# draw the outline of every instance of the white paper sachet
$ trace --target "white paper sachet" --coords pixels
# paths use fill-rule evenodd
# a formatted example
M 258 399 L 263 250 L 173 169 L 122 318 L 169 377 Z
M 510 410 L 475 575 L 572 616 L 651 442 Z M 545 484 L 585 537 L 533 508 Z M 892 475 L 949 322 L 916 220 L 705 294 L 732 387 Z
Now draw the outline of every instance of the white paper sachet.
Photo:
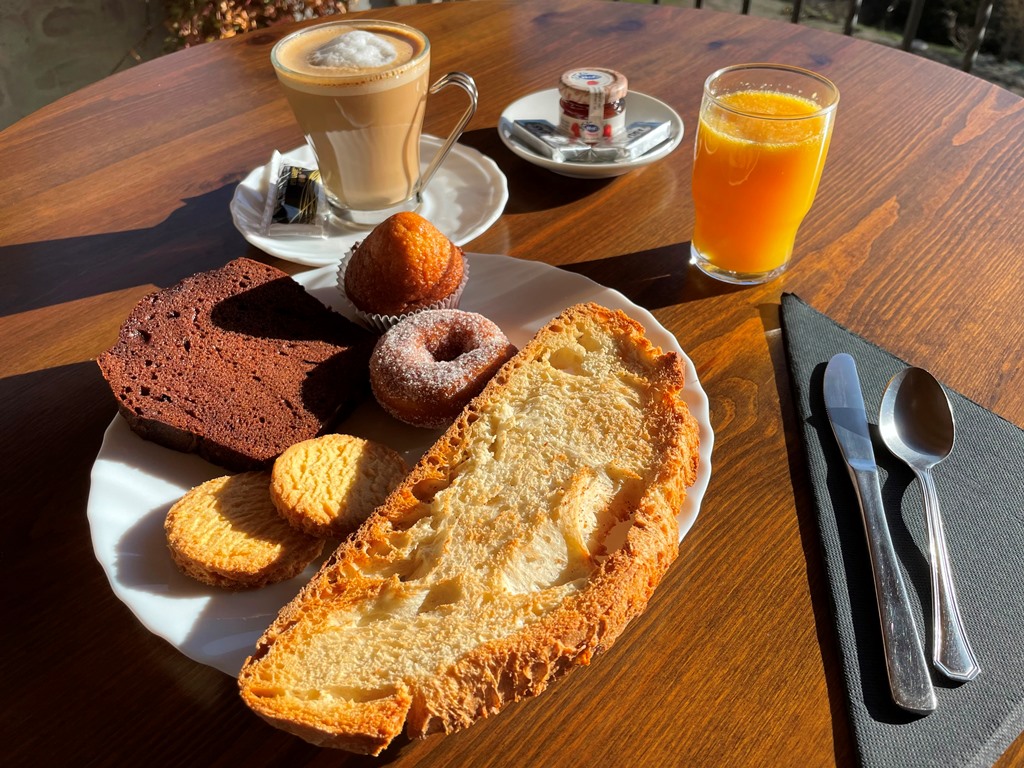
M 326 237 L 329 212 L 328 205 L 318 170 L 285 164 L 279 152 L 275 150 L 270 161 L 266 166 L 264 182 L 267 192 L 260 228 L 262 235 L 274 237 Z

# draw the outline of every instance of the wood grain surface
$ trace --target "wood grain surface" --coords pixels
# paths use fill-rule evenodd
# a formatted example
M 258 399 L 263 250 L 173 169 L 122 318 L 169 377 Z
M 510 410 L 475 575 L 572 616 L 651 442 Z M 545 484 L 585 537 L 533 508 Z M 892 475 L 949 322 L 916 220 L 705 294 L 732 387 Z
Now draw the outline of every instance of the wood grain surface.
M 689 9 L 577 0 L 482 0 L 376 11 L 422 28 L 432 40 L 433 71 L 466 70 L 480 85 L 480 108 L 462 141 L 494 159 L 508 177 L 511 198 L 500 220 L 466 249 L 558 264 L 618 290 L 655 313 L 693 359 L 709 398 L 716 439 L 712 480 L 696 524 L 648 610 L 612 649 L 544 694 L 451 737 L 397 744 L 378 761 L 318 749 L 267 726 L 241 705 L 233 679 L 191 661 L 143 627 L 114 595 L 93 555 L 85 509 L 92 463 L 116 406 L 92 359 L 111 343 L 134 302 L 149 291 L 244 254 L 298 271 L 251 248 L 233 226 L 228 206 L 236 184 L 271 154 L 303 142 L 269 66 L 269 49 L 293 24 L 167 55 L 72 94 L 0 132 L 3 182 L 0 186 L 0 433 L 3 439 L 0 570 L 4 599 L 2 741 L 10 765 L 200 765 L 589 766 L 848 765 L 854 762 L 816 532 L 784 371 L 780 369 L 777 311 L 780 292 L 789 291 L 1019 426 L 1024 426 L 1024 369 L 1018 358 L 1024 327 L 1017 266 L 1024 247 L 1024 101 L 997 86 L 909 54 L 797 25 Z M 705 76 L 724 64 L 779 60 L 817 70 L 837 82 L 842 95 L 831 150 L 815 205 L 802 227 L 791 271 L 767 286 L 739 289 L 706 279 L 687 264 L 694 212 L 690 195 L 692 133 Z M 585 181 L 559 177 L 522 161 L 502 146 L 495 129 L 504 106 L 533 90 L 554 87 L 562 70 L 579 65 L 611 66 L 628 74 L 631 88 L 672 104 L 688 125 L 683 145 L 663 161 L 615 180 Z M 464 106 L 458 93 L 444 93 L 430 100 L 426 129 L 442 135 Z M 1001 764 L 1024 762 L 1019 738 Z

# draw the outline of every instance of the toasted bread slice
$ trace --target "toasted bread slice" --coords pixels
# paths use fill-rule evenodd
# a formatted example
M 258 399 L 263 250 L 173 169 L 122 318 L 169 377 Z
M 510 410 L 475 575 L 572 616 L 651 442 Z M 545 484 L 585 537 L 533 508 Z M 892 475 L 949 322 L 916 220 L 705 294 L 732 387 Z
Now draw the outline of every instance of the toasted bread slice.
M 550 682 L 612 644 L 632 618 L 640 614 L 678 551 L 676 515 L 697 472 L 698 426 L 680 398 L 684 374 L 678 356 L 653 347 L 641 326 L 623 314 L 590 303 L 570 308 L 553 320 L 492 379 L 378 510 L 334 554 L 263 635 L 238 677 L 245 703 L 272 724 L 316 744 L 378 755 L 404 728 L 411 738 L 462 728 L 520 698 L 542 692 Z

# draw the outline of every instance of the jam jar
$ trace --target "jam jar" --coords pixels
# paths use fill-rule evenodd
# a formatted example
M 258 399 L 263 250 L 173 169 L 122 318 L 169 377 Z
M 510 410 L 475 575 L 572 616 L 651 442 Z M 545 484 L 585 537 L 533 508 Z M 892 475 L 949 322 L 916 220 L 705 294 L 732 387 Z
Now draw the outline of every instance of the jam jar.
M 559 87 L 560 103 L 560 114 L 559 129 L 565 133 L 588 143 L 595 143 L 603 139 L 610 139 L 621 134 L 625 126 L 625 99 L 628 89 L 627 79 L 624 75 L 614 70 L 603 68 L 570 69 L 561 76 Z

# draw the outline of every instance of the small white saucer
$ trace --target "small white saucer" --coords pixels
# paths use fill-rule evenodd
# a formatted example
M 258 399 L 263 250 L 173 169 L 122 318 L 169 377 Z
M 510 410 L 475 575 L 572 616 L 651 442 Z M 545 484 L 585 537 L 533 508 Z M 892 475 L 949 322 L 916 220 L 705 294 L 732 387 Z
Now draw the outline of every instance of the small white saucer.
M 487 230 L 501 214 L 508 199 L 507 179 L 494 162 L 474 149 L 457 143 L 453 148 L 423 193 L 423 202 L 418 211 L 457 245 L 463 245 Z M 250 244 L 273 256 L 302 265 L 321 266 L 337 264 L 349 248 L 366 235 L 366 231 L 332 228 L 324 238 L 295 236 L 276 237 L 261 234 L 261 223 L 268 187 L 267 166 L 260 166 L 252 171 L 237 187 L 230 206 L 234 224 Z M 305 145 L 282 154 L 282 161 L 306 168 L 316 168 L 316 160 L 311 148 Z M 442 139 L 424 134 L 421 138 L 421 165 L 425 168 L 441 146 Z
M 565 176 L 576 178 L 605 178 L 618 176 L 661 159 L 673 151 L 681 142 L 684 132 L 684 124 L 678 113 L 664 102 L 636 91 L 630 91 L 626 98 L 626 124 L 641 121 L 671 122 L 670 139 L 639 158 L 628 161 L 609 163 L 557 162 L 534 151 L 511 136 L 511 123 L 518 119 L 541 119 L 559 125 L 559 95 L 557 89 L 549 89 L 530 94 L 517 100 L 508 106 L 501 115 L 498 128 L 499 135 L 504 144 L 515 154 L 531 163 Z

